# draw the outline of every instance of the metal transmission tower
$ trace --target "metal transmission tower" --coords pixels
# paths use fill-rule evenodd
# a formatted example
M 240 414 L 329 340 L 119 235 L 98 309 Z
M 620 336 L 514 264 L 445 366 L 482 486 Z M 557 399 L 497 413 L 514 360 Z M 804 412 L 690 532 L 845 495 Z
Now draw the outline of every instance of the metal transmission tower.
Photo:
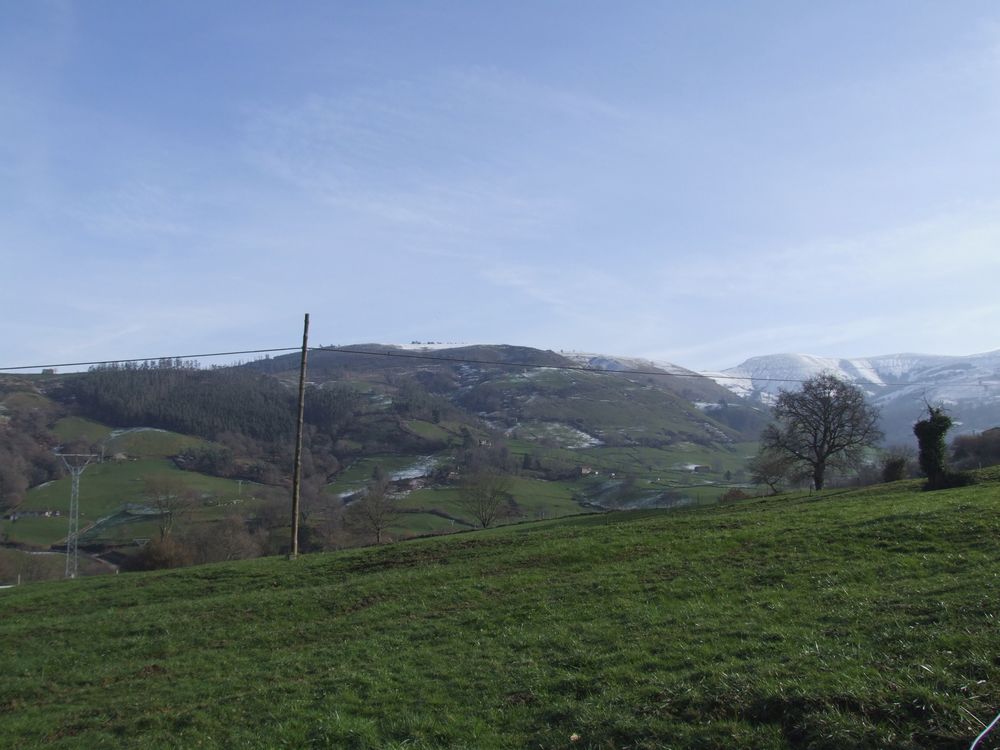
M 79 489 L 80 477 L 96 454 L 59 454 L 64 464 L 70 472 L 72 479 L 69 515 L 69 530 L 67 536 L 65 578 L 76 578 L 78 569 L 79 500 Z

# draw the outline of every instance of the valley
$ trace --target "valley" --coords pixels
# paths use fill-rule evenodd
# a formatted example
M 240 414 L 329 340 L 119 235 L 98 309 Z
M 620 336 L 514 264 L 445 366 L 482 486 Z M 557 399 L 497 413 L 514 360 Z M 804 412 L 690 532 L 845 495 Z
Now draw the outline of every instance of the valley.
M 473 528 L 478 524 L 464 499 L 463 477 L 484 466 L 509 476 L 506 499 L 495 523 L 508 524 L 611 509 L 710 505 L 731 488 L 748 487 L 745 466 L 766 415 L 699 375 L 652 370 L 641 376 L 605 371 L 580 371 L 578 362 L 554 353 L 515 347 L 470 347 L 434 351 L 435 359 L 402 358 L 406 350 L 367 344 L 344 351 L 313 351 L 310 362 L 303 506 L 303 545 L 314 550 L 371 543 L 370 535 L 352 519 L 352 506 L 363 497 L 375 471 L 385 472 L 394 507 L 386 538 L 394 540 Z M 297 359 L 293 355 L 254 362 L 235 368 L 206 371 L 175 362 L 78 374 L 3 378 L 0 404 L 8 418 L 32 423 L 40 450 L 93 453 L 80 485 L 80 546 L 120 563 L 162 533 L 164 510 L 151 503 L 150 477 L 188 498 L 179 527 L 193 538 L 206 538 L 225 521 L 238 520 L 252 537 L 257 554 L 281 553 L 288 539 L 287 501 L 291 451 L 291 400 Z M 50 464 L 51 477 L 8 497 L 0 537 L 9 548 L 29 550 L 59 549 L 65 542 L 71 480 Z

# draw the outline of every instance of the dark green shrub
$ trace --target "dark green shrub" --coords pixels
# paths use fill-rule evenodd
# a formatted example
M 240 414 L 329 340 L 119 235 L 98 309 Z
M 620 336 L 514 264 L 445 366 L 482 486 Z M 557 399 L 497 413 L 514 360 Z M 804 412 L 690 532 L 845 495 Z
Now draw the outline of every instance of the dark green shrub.
M 945 435 L 952 425 L 952 420 L 941 407 L 934 407 L 928 405 L 928 418 L 915 422 L 913 429 L 919 446 L 918 460 L 922 473 L 928 478 L 924 489 L 933 490 L 945 488 L 947 452 L 945 441 Z
M 976 480 L 973 474 L 965 472 L 949 471 L 947 470 L 938 477 L 935 487 L 928 487 L 925 489 L 947 489 L 965 487 L 975 484 Z
M 883 460 L 882 467 L 882 482 L 889 482 L 899 481 L 905 478 L 906 474 L 907 462 L 906 458 L 901 456 L 888 456 Z
M 123 569 L 131 571 L 154 570 L 183 567 L 193 564 L 193 556 L 191 550 L 185 545 L 169 536 L 162 539 L 155 539 L 149 542 L 123 564 Z
M 730 503 L 750 498 L 752 496 L 738 488 L 732 488 L 719 497 L 719 503 Z

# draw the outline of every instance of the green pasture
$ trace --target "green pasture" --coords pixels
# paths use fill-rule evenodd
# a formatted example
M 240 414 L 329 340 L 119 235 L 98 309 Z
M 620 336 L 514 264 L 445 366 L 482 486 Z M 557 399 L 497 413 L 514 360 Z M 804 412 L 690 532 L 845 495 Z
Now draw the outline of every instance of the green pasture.
M 81 535 L 92 524 L 105 517 L 115 513 L 127 503 L 143 504 L 144 480 L 150 476 L 168 474 L 201 495 L 217 498 L 217 503 L 201 505 L 196 512 L 201 518 L 222 518 L 234 511 L 224 503 L 231 503 L 237 499 L 238 485 L 236 481 L 180 470 L 164 458 L 119 462 L 109 461 L 87 467 L 80 479 L 80 525 Z M 50 545 L 64 539 L 67 532 L 67 518 L 71 489 L 71 478 L 65 478 L 47 483 L 29 491 L 19 510 L 24 511 L 48 510 L 61 512 L 62 516 L 50 518 L 22 518 L 16 521 L 0 521 L 0 535 L 6 534 L 10 541 L 36 545 Z M 240 508 L 252 503 L 252 489 L 244 485 L 244 501 Z
M 28 585 L 0 591 L 0 641 L 18 646 L 0 650 L 0 746 L 63 748 L 569 748 L 810 750 L 966 748 L 1000 708 L 1000 472 L 983 472 L 979 486 L 925 494 L 914 481 L 866 489 L 774 498 L 688 511 L 593 514 L 334 553 Z
M 450 520 L 431 513 L 411 512 L 400 513 L 395 523 L 390 526 L 389 535 L 395 538 L 404 538 L 435 533 L 443 533 L 461 530 L 469 527 L 454 523 Z
M 13 521 L 7 520 L 0 520 L 0 538 L 10 542 L 20 543 L 36 547 L 46 547 L 61 540 L 65 540 L 68 532 L 68 517 L 64 514 L 59 516 L 46 517 L 22 516 Z
M 79 440 L 91 444 L 98 444 L 108 438 L 111 433 L 111 428 L 103 424 L 81 417 L 72 416 L 63 418 L 57 421 L 53 428 L 54 434 L 61 440 L 65 442 Z
M 134 540 L 156 538 L 160 532 L 157 516 L 131 514 L 123 509 L 117 513 L 113 514 L 81 534 L 80 544 L 100 544 L 112 546 L 131 544 Z
M 62 441 L 81 440 L 93 445 L 103 447 L 106 459 L 121 452 L 131 458 L 164 458 L 176 455 L 189 448 L 207 444 L 207 441 L 198 438 L 164 430 L 145 428 L 135 428 L 116 430 L 95 421 L 80 417 L 73 416 L 63 418 L 57 421 L 52 430 Z
M 41 394 L 26 390 L 17 390 L 9 393 L 3 397 L 3 404 L 11 410 L 23 410 L 38 409 L 48 413 L 58 409 L 55 403 Z
M 583 508 L 573 500 L 573 483 L 550 482 L 520 477 L 513 477 L 510 483 L 509 491 L 517 505 L 520 519 L 532 519 L 544 513 L 545 517 L 553 518 L 559 516 L 583 512 Z
M 367 457 L 355 460 L 338 475 L 335 481 L 326 486 L 326 491 L 333 494 L 338 494 L 359 489 L 365 486 L 371 479 L 376 466 L 381 466 L 387 475 L 405 469 L 417 463 L 426 456 L 416 455 L 398 455 L 386 454 Z
M 441 426 L 430 422 L 418 420 L 408 420 L 402 423 L 406 429 L 424 439 L 431 441 L 447 442 L 454 439 L 454 435 Z
M 573 493 L 571 486 L 563 483 L 543 481 L 513 476 L 510 481 L 509 493 L 516 504 L 516 509 L 502 515 L 498 522 L 502 524 L 533 519 L 543 515 L 549 518 L 582 512 L 586 510 L 572 499 Z M 456 486 L 423 488 L 410 493 L 399 502 L 400 507 L 409 510 L 436 510 L 463 521 L 470 525 L 475 525 L 475 519 L 465 502 L 462 488 Z M 405 514 L 398 524 L 404 525 Z M 451 528 L 450 523 L 446 523 L 444 528 Z
M 587 466 L 608 478 L 612 472 L 617 476 L 632 476 L 638 480 L 671 486 L 685 485 L 707 481 L 729 484 L 739 484 L 738 477 L 746 476 L 746 460 L 757 453 L 757 443 L 734 443 L 721 448 L 713 448 L 682 441 L 665 448 L 637 446 L 598 446 L 576 449 L 559 448 L 522 439 L 514 439 L 509 442 L 510 452 L 517 457 L 529 454 L 543 461 L 554 461 L 573 466 Z M 708 471 L 695 473 L 686 467 L 694 464 L 709 467 Z M 730 471 L 730 480 L 725 479 L 726 471 Z
M 470 525 L 474 523 L 472 515 L 468 513 L 462 499 L 462 490 L 458 487 L 451 486 L 447 487 L 428 487 L 413 491 L 400 500 L 398 504 L 401 509 L 420 511 L 436 510 L 465 521 Z
M 4 548 L 0 548 L 0 585 L 16 584 L 19 578 L 22 584 L 43 581 L 58 580 L 65 578 L 66 560 L 65 555 L 59 553 L 45 554 L 35 554 L 21 550 Z M 77 575 L 84 576 L 106 574 L 112 571 L 110 567 L 85 555 L 80 555 L 78 559 Z
M 144 428 L 117 431 L 107 442 L 107 455 L 123 453 L 132 458 L 165 458 L 179 454 L 187 449 L 205 445 L 209 442 L 198 438 L 168 431 Z

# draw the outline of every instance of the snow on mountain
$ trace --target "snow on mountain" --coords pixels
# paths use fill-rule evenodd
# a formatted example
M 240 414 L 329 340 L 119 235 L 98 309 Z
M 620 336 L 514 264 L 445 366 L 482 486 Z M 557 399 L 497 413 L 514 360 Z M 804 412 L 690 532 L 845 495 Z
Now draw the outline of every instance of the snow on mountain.
M 700 374 L 669 362 L 622 356 L 580 352 L 568 352 L 564 351 L 560 354 L 568 359 L 581 365 L 595 369 L 610 371 L 657 371 L 677 375 L 691 376 Z
M 979 401 L 984 394 L 1000 398 L 1000 350 L 967 356 L 899 354 L 867 358 L 841 359 L 798 354 L 779 354 L 754 357 L 735 367 L 716 373 L 704 373 L 731 390 L 750 388 L 753 394 L 777 394 L 779 389 L 792 389 L 802 380 L 826 372 L 865 388 L 873 395 L 885 393 L 899 393 L 901 389 L 922 388 L 935 393 L 946 392 L 951 396 L 957 387 L 967 388 L 973 386 L 980 391 L 974 398 Z M 966 399 L 969 394 L 956 394 L 959 399 Z
M 926 403 L 945 406 L 957 421 L 956 432 L 972 432 L 1000 424 L 1000 350 L 966 356 L 949 356 L 906 353 L 863 358 L 842 359 L 789 353 L 754 357 L 733 368 L 721 372 L 704 374 L 740 396 L 765 403 L 773 403 L 780 389 L 795 390 L 802 380 L 827 372 L 863 388 L 873 403 L 881 408 L 887 437 L 909 442 L 912 422 L 919 417 Z

